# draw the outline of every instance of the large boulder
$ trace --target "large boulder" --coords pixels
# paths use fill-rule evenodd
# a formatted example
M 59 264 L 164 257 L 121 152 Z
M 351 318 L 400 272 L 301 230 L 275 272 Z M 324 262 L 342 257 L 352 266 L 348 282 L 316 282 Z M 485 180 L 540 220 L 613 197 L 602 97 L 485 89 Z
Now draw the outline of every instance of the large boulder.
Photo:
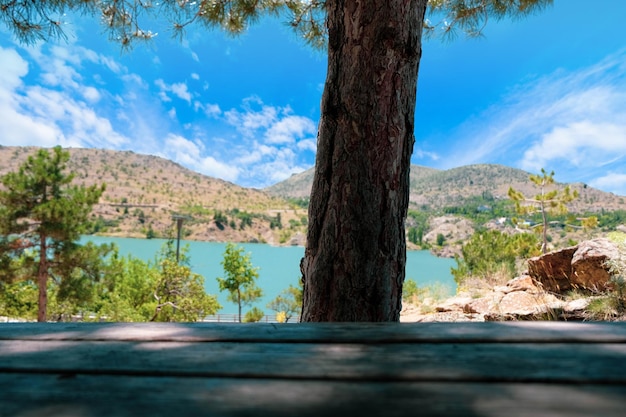
M 609 283 L 611 277 L 608 266 L 606 264 L 609 259 L 617 259 L 619 256 L 618 247 L 611 241 L 605 238 L 601 238 L 587 241 L 580 243 L 572 259 L 572 272 L 570 279 L 572 286 L 579 288 L 583 288 L 597 292 L 605 291 L 611 287 Z
M 532 258 L 528 260 L 528 272 L 531 277 L 543 285 L 543 288 L 547 291 L 555 293 L 560 293 L 571 289 L 572 287 L 570 280 L 572 269 L 571 263 L 573 256 L 578 247 L 574 246 Z
M 596 292 L 600 292 L 610 288 L 610 276 L 606 261 L 618 257 L 618 248 L 614 243 L 605 238 L 600 238 L 582 242 L 578 245 L 532 258 L 528 261 L 529 275 L 535 280 L 542 284 L 543 288 L 547 291 L 555 293 L 561 293 L 576 288 L 584 289 Z
M 524 291 L 516 291 L 504 295 L 498 304 L 483 316 L 486 321 L 530 320 L 543 320 L 550 319 L 554 320 L 558 319 L 558 315 L 562 304 L 554 295 L 546 293 L 540 295 L 531 293 Z

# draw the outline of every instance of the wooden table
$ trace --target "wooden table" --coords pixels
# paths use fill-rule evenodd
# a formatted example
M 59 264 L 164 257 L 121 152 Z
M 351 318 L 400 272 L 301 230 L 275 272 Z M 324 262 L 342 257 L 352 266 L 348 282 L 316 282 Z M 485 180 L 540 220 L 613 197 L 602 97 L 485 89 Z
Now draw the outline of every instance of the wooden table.
M 425 324 L 190 324 L 0 324 L 0 417 L 50 416 L 102 417 L 127 416 L 317 416 L 507 416 L 626 417 L 626 323 L 511 322 L 507 323 Z

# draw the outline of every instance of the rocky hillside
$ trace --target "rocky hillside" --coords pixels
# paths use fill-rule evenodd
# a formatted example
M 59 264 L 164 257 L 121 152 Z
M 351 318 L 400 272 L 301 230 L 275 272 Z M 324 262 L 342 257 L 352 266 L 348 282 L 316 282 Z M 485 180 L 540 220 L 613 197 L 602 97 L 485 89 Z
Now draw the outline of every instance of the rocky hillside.
M 507 199 L 508 188 L 512 187 L 526 195 L 534 195 L 538 192 L 536 187 L 529 179 L 530 173 L 525 171 L 500 165 L 485 164 L 467 166 L 446 170 L 439 170 L 415 165 L 411 166 L 410 205 L 414 208 L 427 208 L 431 210 L 439 210 L 446 207 L 461 206 L 470 198 L 487 194 L 497 199 Z M 577 190 L 581 197 L 570 204 L 570 211 L 575 212 L 626 209 L 625 197 L 601 191 L 580 183 L 569 184 L 573 190 Z M 313 176 L 313 169 L 295 175 L 282 182 L 265 189 L 271 195 L 283 197 L 304 197 L 309 195 Z M 566 184 L 556 184 L 560 189 Z
M 76 182 L 88 185 L 106 183 L 107 189 L 94 211 L 92 232 L 105 235 L 132 237 L 171 236 L 175 233 L 173 215 L 186 215 L 183 232 L 186 239 L 209 241 L 262 242 L 274 244 L 303 245 L 306 241 L 307 209 L 291 204 L 283 198 L 308 199 L 314 170 L 308 170 L 264 190 L 244 188 L 231 183 L 199 174 L 163 158 L 130 152 L 93 149 L 69 149 L 70 155 L 69 169 L 76 173 Z M 451 256 L 458 252 L 462 243 L 473 234 L 475 226 L 469 219 L 451 215 L 442 216 L 436 211 L 445 207 L 460 206 L 469 198 L 487 194 L 497 199 L 504 199 L 510 185 L 529 196 L 537 192 L 524 171 L 497 165 L 474 165 L 444 171 L 412 165 L 411 176 L 411 208 L 421 212 L 427 207 L 429 219 L 423 232 L 424 242 L 442 256 Z M 626 209 L 624 198 L 579 184 L 572 184 L 582 195 L 570 208 L 573 212 Z M 37 148 L 27 147 L 0 147 L 0 175 L 15 169 Z M 554 246 L 559 247 L 571 240 L 579 241 L 583 236 L 557 231 L 554 235 Z M 435 247 L 439 234 L 446 238 L 444 247 Z M 410 217 L 406 227 L 420 227 L 416 219 Z M 409 244 L 409 248 L 416 249 L 415 245 Z
M 306 222 L 306 210 L 293 208 L 284 200 L 255 189 L 244 188 L 228 182 L 199 174 L 163 158 L 124 151 L 115 151 L 96 149 L 68 149 L 71 156 L 68 168 L 76 174 L 76 182 L 88 185 L 106 183 L 106 191 L 94 211 L 95 230 L 100 234 L 137 237 L 146 237 L 148 233 L 158 236 L 172 235 L 174 222 L 171 215 L 178 214 L 189 216 L 184 225 L 185 238 L 192 240 L 285 243 L 295 237 L 302 236 Z M 0 175 L 16 169 L 27 157 L 37 150 L 32 147 L 0 147 Z

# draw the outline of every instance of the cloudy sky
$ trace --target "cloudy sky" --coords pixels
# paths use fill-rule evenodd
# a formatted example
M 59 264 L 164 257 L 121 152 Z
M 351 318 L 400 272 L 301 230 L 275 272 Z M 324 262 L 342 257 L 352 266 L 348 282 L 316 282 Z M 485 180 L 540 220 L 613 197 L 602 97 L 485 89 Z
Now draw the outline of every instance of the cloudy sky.
M 0 26 L 0 144 L 104 148 L 126 150 L 166 157 L 201 173 L 251 187 L 265 187 L 314 165 L 320 99 L 326 72 L 326 55 L 301 43 L 280 18 L 262 20 L 236 39 L 219 32 L 190 27 L 183 42 L 172 39 L 165 28 L 152 42 L 123 53 L 118 45 L 108 41 L 96 18 L 65 17 L 68 39 L 28 47 L 16 43 L 6 29 Z M 489 22 L 481 40 L 460 38 L 452 42 L 426 41 L 420 68 L 413 163 L 443 169 L 477 163 L 499 163 L 537 173 L 542 167 L 555 171 L 560 182 L 584 182 L 606 191 L 626 196 L 626 0 L 556 0 L 550 9 L 524 20 Z

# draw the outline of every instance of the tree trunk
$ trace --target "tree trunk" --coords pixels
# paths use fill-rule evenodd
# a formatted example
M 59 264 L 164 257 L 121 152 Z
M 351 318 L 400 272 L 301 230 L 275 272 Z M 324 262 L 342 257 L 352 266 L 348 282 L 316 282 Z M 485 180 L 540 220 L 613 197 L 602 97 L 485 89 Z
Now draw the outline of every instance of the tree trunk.
M 45 322 L 47 319 L 47 299 L 48 301 L 47 292 L 48 271 L 47 258 L 47 245 L 45 233 L 41 233 L 40 238 L 40 255 L 37 278 L 38 288 L 38 311 L 37 322 Z
M 406 250 L 404 227 L 408 207 L 410 159 L 414 142 L 414 116 L 418 68 L 421 55 L 421 32 L 427 0 L 327 0 L 326 5 L 329 36 L 327 78 L 322 99 L 315 172 L 309 211 L 309 225 L 305 255 L 301 265 L 304 281 L 302 321 L 398 321 L 401 309 L 401 292 L 405 274 Z
M 542 217 L 542 224 L 543 228 L 542 233 L 542 249 L 541 247 L 542 254 L 546 254 L 547 252 L 547 230 L 548 226 L 546 210 L 545 206 L 545 202 L 542 200 L 540 205 L 541 209 Z M 542 193 L 543 195 L 543 190 Z
M 238 313 L 238 322 L 241 323 L 242 321 L 242 308 L 241 291 L 239 287 L 237 289 Z

